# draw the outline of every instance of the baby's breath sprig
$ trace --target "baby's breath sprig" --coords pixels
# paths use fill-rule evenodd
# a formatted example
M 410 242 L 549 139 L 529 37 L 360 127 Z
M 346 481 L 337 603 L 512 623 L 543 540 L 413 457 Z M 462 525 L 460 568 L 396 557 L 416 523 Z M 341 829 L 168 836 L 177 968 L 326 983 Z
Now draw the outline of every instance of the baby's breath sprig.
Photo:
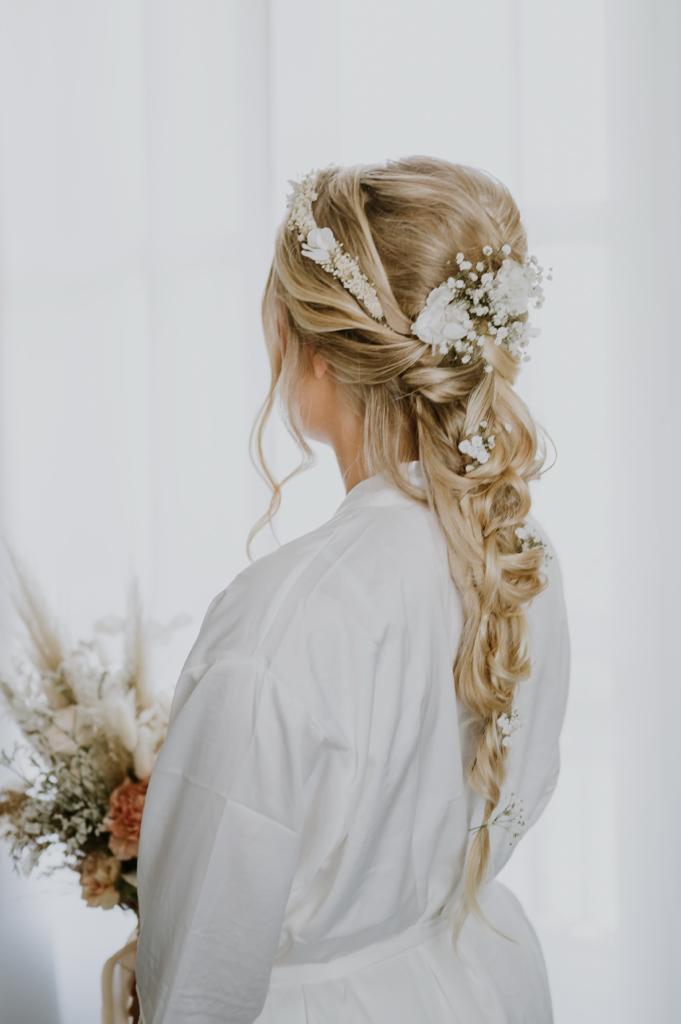
M 530 338 L 541 333 L 522 319 L 527 314 L 530 301 L 538 308 L 544 304 L 543 269 L 533 254 L 521 261 L 511 257 L 512 247 L 505 242 L 495 250 L 490 244 L 482 247 L 483 259 L 473 264 L 461 251 L 456 254 L 457 273 L 429 292 L 425 305 L 412 325 L 412 332 L 443 354 L 453 349 L 462 365 L 469 363 L 478 348 L 483 346 L 486 337 L 493 338 L 495 345 L 504 347 L 517 361 L 527 360 L 531 357 L 524 351 Z M 492 372 L 492 364 L 485 358 L 485 372 Z M 492 257 L 502 262 L 496 270 L 492 264 Z M 546 280 L 552 280 L 551 267 Z
M 475 832 L 482 828 L 486 828 L 495 825 L 505 829 L 509 835 L 509 845 L 513 845 L 521 836 L 526 826 L 526 821 L 524 815 L 523 800 L 511 792 L 505 806 L 486 822 L 468 829 L 471 832 Z
M 515 528 L 515 535 L 519 542 L 519 550 L 524 551 L 539 547 L 544 549 L 544 565 L 548 564 L 552 559 L 552 555 L 546 543 L 540 535 L 526 524 Z

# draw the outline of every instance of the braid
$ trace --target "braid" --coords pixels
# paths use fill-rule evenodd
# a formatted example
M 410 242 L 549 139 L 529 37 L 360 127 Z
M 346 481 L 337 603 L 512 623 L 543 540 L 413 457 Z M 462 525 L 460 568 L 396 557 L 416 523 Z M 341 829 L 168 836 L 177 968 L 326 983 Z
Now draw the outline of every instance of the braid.
M 471 911 L 484 918 L 476 894 L 484 880 L 490 856 L 489 820 L 500 800 L 505 774 L 506 747 L 496 721 L 501 713 L 510 716 L 515 686 L 531 672 L 523 605 L 542 590 L 547 583 L 539 575 L 540 556 L 537 551 L 518 553 L 514 530 L 529 512 L 531 502 L 528 483 L 538 472 L 536 433 L 523 403 L 500 374 L 482 374 L 479 368 L 425 368 L 407 374 L 411 382 L 421 379 L 421 388 L 413 398 L 421 460 L 430 483 L 433 505 L 447 538 L 450 573 L 460 589 L 465 622 L 453 670 L 456 694 L 479 723 L 477 749 L 468 770 L 468 783 L 484 800 L 484 825 L 475 830 L 464 864 L 464 903 L 456 938 L 466 915 Z M 463 457 L 453 441 L 473 431 L 485 419 L 498 440 L 487 463 L 466 474 Z M 477 372 L 480 379 L 475 387 L 460 379 Z M 466 402 L 459 401 L 462 392 L 468 396 Z

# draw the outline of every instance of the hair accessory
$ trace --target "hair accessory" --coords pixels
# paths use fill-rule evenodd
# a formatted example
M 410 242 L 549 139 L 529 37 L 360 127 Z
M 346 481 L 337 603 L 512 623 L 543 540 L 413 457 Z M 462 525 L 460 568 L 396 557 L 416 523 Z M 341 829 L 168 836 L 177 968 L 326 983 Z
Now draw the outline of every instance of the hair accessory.
M 486 821 L 477 826 L 469 827 L 468 832 L 476 832 L 480 829 L 495 825 L 506 830 L 509 837 L 509 845 L 513 845 L 522 835 L 526 825 L 525 813 L 523 800 L 512 791 L 508 796 L 501 799 L 497 805 L 500 810 Z
M 511 258 L 512 246 L 506 242 L 495 250 L 490 244 L 482 247 L 482 258 L 474 264 L 460 252 L 456 254 L 457 274 L 431 290 L 421 311 L 411 325 L 411 332 L 443 355 L 453 349 L 461 364 L 468 364 L 487 337 L 493 337 L 496 345 L 502 346 L 518 361 L 531 358 L 524 351 L 531 337 L 541 332 L 523 320 L 532 299 L 537 308 L 543 305 L 543 269 L 533 254 L 521 261 Z M 357 260 L 346 252 L 329 227 L 319 227 L 312 211 L 312 204 L 318 198 L 317 185 L 319 170 L 311 170 L 298 181 L 288 180 L 293 190 L 286 199 L 289 212 L 288 227 L 297 232 L 302 254 L 339 279 L 345 289 L 355 296 L 375 320 L 385 322 L 386 318 L 374 285 L 362 271 Z M 501 258 L 499 269 L 493 269 L 491 257 Z M 483 354 L 486 373 L 494 368 Z M 552 280 L 551 267 L 546 279 Z
M 302 243 L 301 252 L 341 281 L 342 285 L 362 303 L 375 320 L 384 320 L 384 313 L 375 289 L 361 270 L 357 261 L 345 251 L 341 242 L 336 239 L 331 229 L 317 226 L 312 210 L 312 202 L 318 198 L 316 187 L 318 171 L 310 171 L 298 182 L 288 180 L 294 189 L 287 198 L 287 206 L 290 211 L 288 226 L 298 232 L 298 238 Z
M 477 347 L 483 346 L 485 336 L 493 336 L 496 345 L 501 345 L 517 360 L 527 360 L 531 357 L 523 351 L 531 338 L 541 332 L 519 318 L 527 313 L 530 299 L 538 309 L 544 303 L 543 270 L 534 255 L 527 256 L 523 262 L 510 258 L 511 246 L 505 243 L 496 250 L 503 258 L 498 270 L 490 269 L 490 259 L 495 251 L 491 245 L 482 246 L 482 254 L 488 261 L 478 260 L 474 266 L 461 252 L 456 253 L 457 276 L 452 276 L 428 294 L 425 305 L 412 325 L 412 332 L 443 354 L 453 348 L 462 364 L 470 362 Z M 487 324 L 480 334 L 474 318 Z M 491 372 L 492 364 L 486 360 L 485 372 Z M 553 280 L 550 267 L 546 279 Z
M 516 528 L 514 532 L 519 542 L 520 550 L 524 551 L 539 547 L 544 548 L 544 558 L 545 564 L 552 560 L 552 556 L 544 540 L 540 535 L 525 524 Z
M 512 734 L 521 724 L 518 710 L 513 708 L 510 715 L 503 713 L 497 716 L 496 721 L 497 727 L 502 737 L 501 746 L 507 749 L 510 745 L 510 738 Z
M 463 453 L 468 455 L 480 464 L 484 464 L 488 461 L 490 451 L 495 447 L 495 435 L 491 434 L 486 437 L 482 433 L 488 426 L 487 420 L 482 420 L 479 425 L 479 432 L 469 436 L 459 442 L 458 449 Z M 474 470 L 475 466 L 470 463 L 466 465 L 466 471 Z

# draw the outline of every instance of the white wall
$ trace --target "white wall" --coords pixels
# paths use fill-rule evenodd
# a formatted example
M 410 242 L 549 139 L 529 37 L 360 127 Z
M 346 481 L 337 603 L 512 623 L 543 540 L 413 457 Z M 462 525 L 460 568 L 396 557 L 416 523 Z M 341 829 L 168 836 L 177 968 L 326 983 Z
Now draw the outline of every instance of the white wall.
M 480 6 L 451 0 L 269 0 L 116 0 L 0 0 L 0 365 L 2 369 L 1 530 L 27 556 L 72 634 L 84 633 L 98 616 L 122 609 L 129 569 L 138 571 L 151 612 L 162 620 L 184 610 L 194 617 L 158 661 L 158 682 L 170 687 L 209 599 L 245 564 L 245 533 L 265 507 L 267 492 L 247 459 L 247 435 L 269 378 L 258 313 L 274 227 L 283 214 L 288 178 L 332 161 L 357 162 L 421 152 L 482 166 L 509 183 L 523 211 L 533 252 L 554 269 L 533 353 L 518 386 L 556 443 L 559 461 L 535 489 L 535 501 L 562 557 L 573 632 L 573 682 L 564 736 L 562 774 L 555 798 L 505 870 L 541 936 L 553 985 L 557 1023 L 667 1024 L 681 1008 L 678 931 L 670 908 L 679 907 L 679 683 L 674 643 L 679 594 L 677 421 L 674 412 L 680 345 L 673 307 L 679 276 L 681 148 L 679 141 L 681 10 L 674 0 L 561 0 L 490 0 Z M 130 919 L 82 907 L 73 880 L 37 883 L 2 874 L 0 985 L 12 976 L 10 1024 L 50 1020 L 89 1024 L 98 1017 L 100 963 L 128 937 Z M 275 527 L 284 541 L 326 519 L 344 495 L 332 454 L 320 447 L 318 468 L 289 486 Z M 296 459 L 288 437 L 275 425 L 270 431 L 271 460 L 282 476 Z M 8 953 L 23 947 L 36 951 L 11 963 Z M 22 966 L 26 973 L 25 996 L 16 996 Z M 274 542 L 260 535 L 258 552 Z

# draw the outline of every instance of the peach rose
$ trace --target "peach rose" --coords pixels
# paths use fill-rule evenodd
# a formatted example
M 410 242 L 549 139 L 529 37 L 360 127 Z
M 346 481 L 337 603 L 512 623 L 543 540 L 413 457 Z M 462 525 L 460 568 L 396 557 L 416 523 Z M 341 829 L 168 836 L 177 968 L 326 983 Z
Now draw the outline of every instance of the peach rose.
M 80 864 L 80 881 L 82 895 L 86 903 L 90 906 L 110 909 L 120 901 L 120 895 L 115 884 L 121 873 L 121 865 L 118 859 L 101 851 L 96 851 L 87 855 Z
M 104 829 L 110 831 L 109 848 L 121 861 L 137 857 L 142 815 L 148 783 L 148 779 L 140 782 L 128 778 L 113 790 L 110 796 L 108 813 L 103 823 Z

